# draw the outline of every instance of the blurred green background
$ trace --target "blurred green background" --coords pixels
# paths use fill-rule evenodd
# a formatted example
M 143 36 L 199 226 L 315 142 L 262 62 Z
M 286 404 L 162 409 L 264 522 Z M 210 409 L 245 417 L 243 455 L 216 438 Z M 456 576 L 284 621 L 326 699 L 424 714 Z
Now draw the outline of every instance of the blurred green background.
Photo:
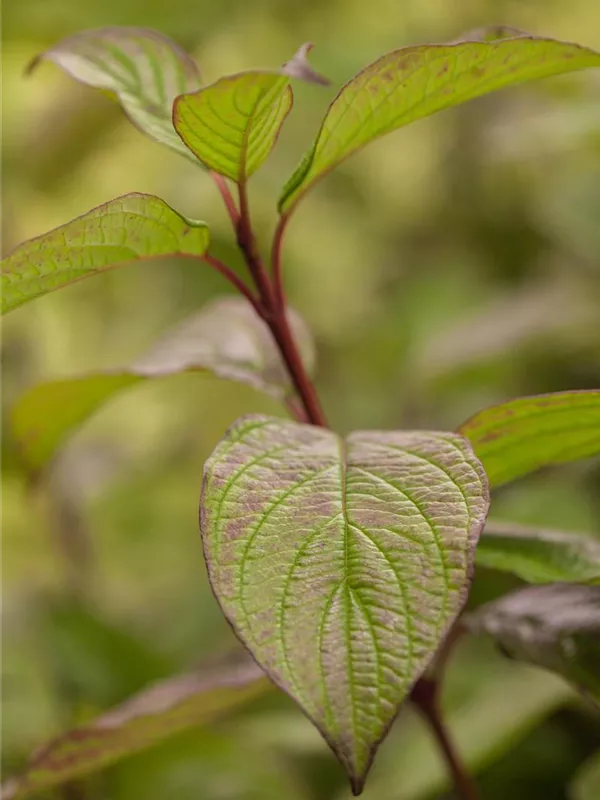
M 289 297 L 313 327 L 319 350 L 318 384 L 330 421 L 340 432 L 355 428 L 454 427 L 482 406 L 523 394 L 600 386 L 600 75 L 589 72 L 506 91 L 418 123 L 378 142 L 346 163 L 303 201 L 287 235 L 284 261 Z M 39 381 L 128 363 L 169 326 L 230 287 L 203 265 L 165 262 L 119 270 L 50 295 L 15 312 L 4 323 L 3 550 L 3 763 L 5 775 L 21 769 L 29 753 L 48 738 L 92 717 L 158 678 L 194 667 L 206 656 L 238 648 L 207 586 L 196 522 L 202 463 L 232 420 L 249 411 L 283 414 L 278 405 L 244 387 L 198 376 L 169 378 L 119 396 L 76 435 L 46 482 L 32 493 L 19 466 L 8 424 L 8 409 L 22 390 Z M 239 265 L 220 199 L 203 172 L 140 135 L 112 102 L 45 64 L 32 79 L 22 77 L 28 60 L 60 38 L 84 28 L 113 24 L 154 26 L 194 52 L 207 82 L 243 68 L 280 65 L 303 41 L 314 41 L 313 64 L 335 81 L 330 90 L 298 85 L 294 112 L 272 157 L 251 183 L 254 217 L 263 244 L 273 228 L 278 191 L 311 140 L 336 86 L 388 49 L 426 41 L 447 41 L 474 27 L 500 23 L 600 48 L 600 6 L 597 0 L 266 0 L 9 0 L 3 9 L 3 251 L 124 192 L 157 193 L 185 214 L 211 223 L 216 253 Z M 482 641 L 463 644 L 450 670 L 445 697 L 448 715 L 487 800 L 593 800 L 583 781 L 568 784 L 600 746 L 599 720 L 554 676 L 509 663 Z M 348 800 L 345 777 L 322 741 L 290 701 L 276 692 L 209 730 L 194 731 L 47 797 L 77 800 L 271 800 Z M 600 534 L 600 467 L 584 462 L 539 475 L 498 492 L 492 506 L 494 517 Z M 414 800 L 445 796 L 444 769 L 418 720 L 406 709 L 379 754 L 365 796 L 373 800 Z M 512 579 L 480 571 L 470 601 L 477 605 L 516 585 Z

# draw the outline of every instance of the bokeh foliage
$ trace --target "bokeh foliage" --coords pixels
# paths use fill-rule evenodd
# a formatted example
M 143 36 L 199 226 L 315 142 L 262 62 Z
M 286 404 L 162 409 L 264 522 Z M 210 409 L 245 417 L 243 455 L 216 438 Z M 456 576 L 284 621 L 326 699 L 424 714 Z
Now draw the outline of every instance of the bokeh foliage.
M 483 406 L 519 395 L 600 386 L 600 118 L 598 74 L 584 73 L 494 95 L 392 135 L 346 163 L 305 199 L 289 229 L 285 255 L 290 299 L 314 328 L 319 348 L 318 384 L 334 428 L 455 427 Z M 228 425 L 243 412 L 281 413 L 277 403 L 237 385 L 189 376 L 142 386 L 122 395 L 86 425 L 60 459 L 47 483 L 30 488 L 8 428 L 3 435 L 4 625 L 4 772 L 17 771 L 34 747 L 73 724 L 84 722 L 156 679 L 191 667 L 212 653 L 239 648 L 208 590 L 195 521 L 202 464 Z M 316 42 L 312 62 L 336 84 L 328 90 L 297 86 L 295 108 L 271 158 L 251 182 L 256 224 L 266 241 L 281 185 L 311 140 L 335 87 L 384 51 L 410 43 L 451 40 L 465 30 L 500 20 L 526 30 L 600 47 L 600 10 L 594 0 L 502 0 L 387 2 L 269 0 L 208 2 L 20 0 L 4 9 L 4 121 L 3 250 L 125 192 L 156 193 L 188 216 L 210 222 L 220 256 L 236 261 L 218 195 L 199 169 L 140 136 L 110 100 L 72 82 L 49 64 L 27 81 L 21 73 L 32 56 L 81 28 L 110 24 L 143 24 L 173 36 L 196 55 L 206 81 L 244 68 L 277 66 L 306 39 Z M 128 365 L 166 328 L 228 288 L 208 268 L 176 262 L 127 268 L 63 290 L 18 311 L 3 324 L 4 412 L 21 392 L 38 381 Z M 449 716 L 468 761 L 478 770 L 484 798 L 565 798 L 567 781 L 600 747 L 598 719 L 554 677 L 505 662 L 482 642 L 472 640 L 459 652 L 445 693 Z M 198 730 L 127 761 L 76 788 L 84 798 L 313 798 L 348 797 L 343 775 L 318 737 L 289 701 L 274 692 L 211 730 Z M 494 499 L 494 518 L 600 534 L 600 469 L 592 462 L 564 466 L 503 489 Z M 366 796 L 415 799 L 441 796 L 445 776 L 418 721 L 407 710 L 381 753 Z M 480 569 L 470 603 L 491 601 L 517 581 Z

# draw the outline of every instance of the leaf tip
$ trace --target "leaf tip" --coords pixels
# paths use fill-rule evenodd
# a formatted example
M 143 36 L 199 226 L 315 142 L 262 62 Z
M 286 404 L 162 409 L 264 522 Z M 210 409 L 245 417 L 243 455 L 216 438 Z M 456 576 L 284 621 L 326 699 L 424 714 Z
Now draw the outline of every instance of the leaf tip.
M 292 78 L 296 78 L 309 83 L 326 86 L 330 85 L 331 81 L 325 76 L 313 69 L 308 60 L 308 55 L 314 46 L 313 43 L 304 43 L 292 57 L 292 58 L 283 64 L 280 70 L 282 74 Z

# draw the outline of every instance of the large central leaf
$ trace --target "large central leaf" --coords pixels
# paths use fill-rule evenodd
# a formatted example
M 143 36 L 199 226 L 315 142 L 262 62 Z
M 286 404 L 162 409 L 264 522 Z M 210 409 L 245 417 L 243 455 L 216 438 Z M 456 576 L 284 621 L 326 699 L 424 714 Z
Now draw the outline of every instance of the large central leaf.
M 322 428 L 251 415 L 236 422 L 206 464 L 201 510 L 201 527 L 211 583 L 222 608 L 238 634 L 273 680 L 293 697 L 322 732 L 349 773 L 355 793 L 359 793 L 376 748 L 411 687 L 427 665 L 466 598 L 476 543 L 489 506 L 486 476 L 466 440 L 456 434 L 420 432 L 355 432 L 345 440 Z

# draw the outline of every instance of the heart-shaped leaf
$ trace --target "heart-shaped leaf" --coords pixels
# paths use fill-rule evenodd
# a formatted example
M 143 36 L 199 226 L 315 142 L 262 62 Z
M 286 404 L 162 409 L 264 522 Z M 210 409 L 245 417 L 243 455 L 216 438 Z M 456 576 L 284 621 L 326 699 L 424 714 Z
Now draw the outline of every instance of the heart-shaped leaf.
M 282 126 L 292 107 L 293 97 L 289 77 L 297 77 L 309 82 L 324 84 L 328 82 L 310 67 L 306 58 L 311 46 L 303 45 L 295 56 L 278 71 L 251 71 L 224 77 L 213 84 L 196 92 L 178 97 L 173 107 L 173 123 L 183 142 L 206 167 L 237 182 L 245 181 L 262 165 L 275 145 Z
M 146 381 L 183 372 L 208 372 L 221 378 L 245 383 L 278 399 L 283 399 L 293 391 L 289 377 L 268 328 L 244 299 L 235 296 L 216 300 L 178 325 L 157 342 L 147 354 L 130 366 L 109 372 L 99 372 L 36 385 L 19 399 L 12 412 L 13 431 L 25 464 L 34 471 L 44 466 L 53 456 L 69 434 L 120 391 Z M 314 347 L 309 328 L 297 312 L 288 309 L 289 321 L 308 371 L 313 372 L 315 358 Z
M 279 206 L 282 213 L 287 214 L 310 187 L 346 158 L 376 138 L 436 112 L 499 89 L 532 80 L 590 67 L 600 67 L 600 53 L 577 45 L 530 36 L 486 42 L 478 41 L 425 45 L 402 48 L 385 55 L 361 71 L 343 87 L 328 110 L 314 144 L 284 187 Z
M 421 432 L 358 432 L 345 439 L 318 427 L 251 415 L 236 422 L 206 463 L 201 504 L 201 528 L 211 584 L 224 612 L 239 636 L 274 681 L 294 698 L 326 738 L 348 772 L 355 794 L 360 792 L 375 751 L 406 695 L 427 665 L 466 600 L 476 543 L 488 509 L 486 476 L 465 439 L 454 434 Z
M 543 530 L 507 523 L 488 521 L 478 544 L 476 555 L 476 565 L 512 573 L 531 583 L 545 583 L 560 582 L 600 584 L 600 541 L 592 538 L 566 532 Z
M 118 198 L 100 206 L 58 228 L 21 244 L 1 262 L 2 314 L 6 313 L 31 300 L 67 285 L 106 270 L 149 258 L 173 256 L 202 256 L 209 246 L 209 228 L 202 222 L 192 221 L 181 216 L 158 197 L 134 193 Z
M 7 780 L 2 789 L 2 800 L 15 800 L 99 770 L 127 756 L 150 747 L 188 729 L 223 717 L 265 692 L 269 685 L 262 672 L 255 664 L 244 661 L 237 665 L 207 667 L 196 672 L 163 681 L 145 690 L 104 714 L 92 722 L 63 734 L 36 752 L 20 776 Z
M 470 440 L 473 448 L 484 466 L 491 486 L 495 487 L 518 478 L 543 467 L 560 464 L 600 454 L 600 390 L 572 391 L 521 398 L 483 410 L 472 417 L 459 428 L 459 432 Z
M 484 632 L 492 636 L 509 656 L 556 672 L 564 677 L 600 706 L 600 587 L 560 583 L 544 586 L 530 587 L 499 599 L 482 607 L 468 618 L 467 625 L 475 632 Z
M 173 102 L 178 95 L 200 89 L 200 77 L 196 64 L 178 44 L 167 37 L 149 29 L 133 27 L 106 27 L 78 33 L 62 40 L 56 45 L 36 58 L 30 68 L 34 68 L 41 60 L 51 60 L 82 83 L 115 93 L 130 120 L 143 132 L 191 159 L 191 152 L 184 146 L 173 128 L 172 119 Z

